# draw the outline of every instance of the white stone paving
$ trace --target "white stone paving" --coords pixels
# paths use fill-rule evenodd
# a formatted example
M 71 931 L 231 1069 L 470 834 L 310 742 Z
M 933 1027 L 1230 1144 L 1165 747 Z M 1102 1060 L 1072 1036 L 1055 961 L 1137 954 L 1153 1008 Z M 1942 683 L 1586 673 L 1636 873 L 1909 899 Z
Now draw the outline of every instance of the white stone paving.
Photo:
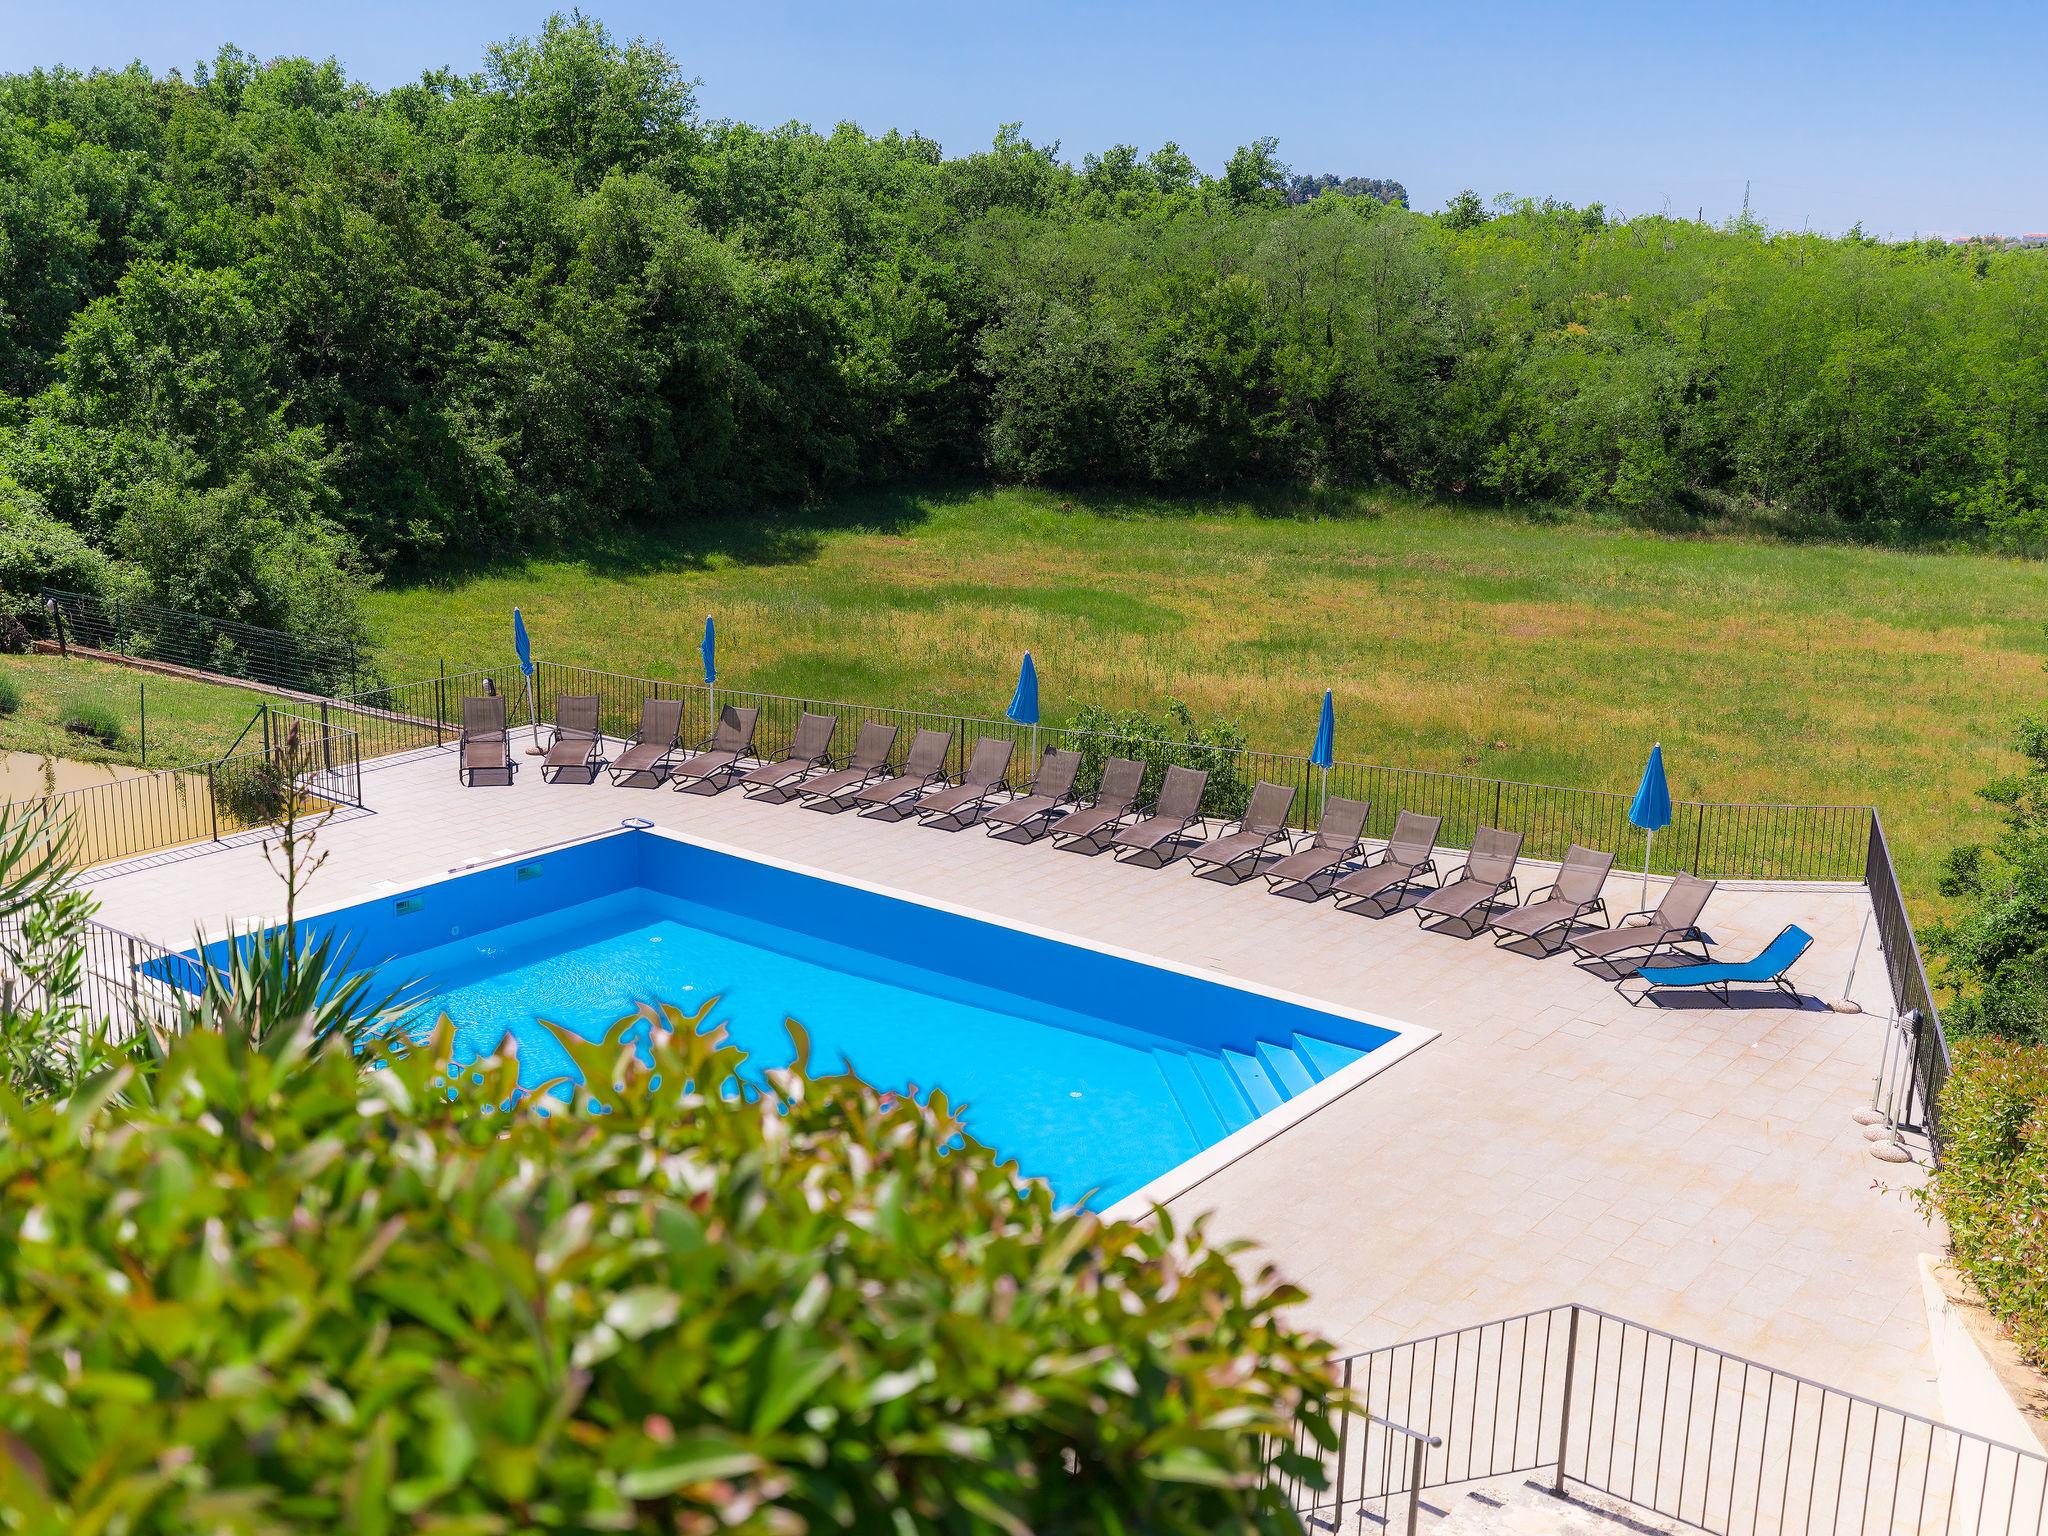
M 1873 936 L 1856 979 L 1863 1016 L 1776 1004 L 1630 1007 L 1564 957 L 1536 959 L 1420 929 L 1408 914 L 1378 920 L 1192 877 L 1184 863 L 1149 871 L 1030 845 L 717 795 L 542 781 L 530 756 L 514 787 L 461 788 L 445 749 L 368 765 L 363 784 L 370 810 L 336 819 L 320 837 L 329 857 L 305 899 L 327 907 L 443 875 L 462 863 L 601 831 L 632 815 L 687 833 L 1438 1029 L 1442 1037 L 1175 1200 L 1175 1213 L 1212 1212 L 1212 1233 L 1246 1237 L 1310 1293 L 1302 1315 L 1348 1351 L 1576 1299 L 1919 1412 L 1938 1412 L 1915 1255 L 1938 1244 L 1904 1191 L 1915 1171 L 1876 1163 L 1850 1113 L 1868 1101 L 1880 1054 L 1885 983 Z M 280 889 L 254 841 L 182 851 L 91 872 L 104 921 L 182 948 L 197 929 L 276 914 Z M 1720 890 L 1704 920 L 1725 954 L 1749 953 L 1795 920 L 1817 939 L 1794 975 L 1804 991 L 1837 996 L 1869 903 L 1859 888 L 1773 885 Z M 1638 877 L 1616 875 L 1607 896 L 1617 913 L 1638 907 Z

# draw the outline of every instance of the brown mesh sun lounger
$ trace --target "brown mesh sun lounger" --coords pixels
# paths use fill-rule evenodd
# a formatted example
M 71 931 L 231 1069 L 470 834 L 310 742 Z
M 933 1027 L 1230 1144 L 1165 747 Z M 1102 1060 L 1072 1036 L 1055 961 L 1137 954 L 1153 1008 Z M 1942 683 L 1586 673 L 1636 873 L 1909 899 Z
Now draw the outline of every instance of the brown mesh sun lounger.
M 1399 815 L 1386 847 L 1362 867 L 1337 879 L 1332 885 L 1339 907 L 1347 911 L 1371 908 L 1375 916 L 1385 916 L 1397 906 L 1407 891 L 1418 884 L 1423 874 L 1438 875 L 1433 851 L 1442 818 L 1403 811 Z M 1347 899 L 1355 905 L 1344 907 Z
M 1144 764 L 1136 760 L 1112 757 L 1104 764 L 1095 798 L 1090 804 L 1067 812 L 1048 828 L 1054 846 L 1098 854 L 1107 847 L 1108 838 L 1123 825 L 1135 808 L 1145 772 Z
M 643 700 L 639 726 L 634 740 L 611 762 L 609 770 L 614 785 L 634 776 L 644 775 L 657 785 L 667 773 L 675 753 L 679 750 L 683 704 L 681 700 L 649 698 Z
M 1326 891 L 1315 885 L 1351 858 L 1363 856 L 1362 832 L 1370 810 L 1369 802 L 1337 797 L 1326 801 L 1316 831 L 1263 873 L 1271 891 L 1277 892 L 1287 885 L 1308 893 L 1309 900 L 1317 899 Z
M 699 748 L 675 764 L 672 773 L 675 789 L 715 794 L 727 786 L 741 772 L 740 765 L 749 751 L 758 716 L 757 708 L 727 706 L 721 710 L 718 724 L 711 738 Z
M 506 785 L 512 784 L 517 765 L 510 751 L 505 700 L 501 694 L 483 696 L 466 696 L 461 699 L 461 728 L 459 740 L 458 778 L 466 786 L 474 786 L 478 774 L 502 774 Z
M 1287 837 L 1286 821 L 1296 793 L 1292 788 L 1262 781 L 1256 785 L 1245 815 L 1232 830 L 1209 840 L 1188 854 L 1191 866 L 1211 866 L 1216 872 L 1228 874 L 1236 884 L 1255 871 L 1259 860 L 1275 843 L 1284 843 Z
M 896 820 L 910 814 L 909 808 L 897 803 L 945 782 L 944 764 L 951 747 L 952 735 L 949 731 L 919 730 L 914 738 L 899 774 L 867 785 L 852 796 L 852 802 L 863 816 L 894 810 Z
M 1683 954 L 1682 945 L 1689 942 L 1699 945 L 1701 959 L 1708 959 L 1706 936 L 1696 923 L 1718 883 L 1682 873 L 1676 876 L 1656 908 L 1627 913 L 1612 928 L 1595 930 L 1566 939 L 1569 946 L 1583 958 L 1578 963 L 1615 961 L 1617 957 L 1640 949 L 1646 952 L 1620 963 L 1631 969 L 1656 957 L 1663 950 Z
M 963 830 L 985 806 L 989 797 L 1001 788 L 1015 746 L 1009 738 L 983 736 L 978 740 L 965 773 L 957 784 L 937 789 L 917 799 L 914 810 L 927 826 L 950 825 L 952 830 Z
M 1514 875 L 1524 834 L 1482 826 L 1477 830 L 1466 863 L 1453 872 L 1448 882 L 1422 899 L 1413 909 L 1425 925 L 1432 917 L 1456 920 L 1469 928 L 1468 937 L 1476 937 L 1485 926 L 1495 902 L 1516 890 Z
M 1207 772 L 1176 765 L 1168 768 L 1162 788 L 1150 816 L 1122 828 L 1111 837 L 1109 844 L 1115 856 L 1128 862 L 1149 857 L 1155 861 L 1153 867 L 1163 867 L 1172 860 L 1189 831 L 1199 822 L 1201 801 L 1206 789 Z
M 762 764 L 738 777 L 737 781 L 746 796 L 779 801 L 789 798 L 797 784 L 817 769 L 830 765 L 830 746 L 838 724 L 837 716 L 803 712 L 786 750 L 777 758 Z
M 1614 854 L 1583 847 L 1575 843 L 1568 848 L 1555 883 L 1531 892 L 1525 903 L 1492 919 L 1496 946 L 1533 938 L 1544 955 L 1557 953 L 1566 945 L 1575 924 L 1597 911 L 1606 922 L 1606 910 L 1600 894 L 1613 865 Z M 1554 930 L 1555 942 L 1545 941 Z
M 898 735 L 898 727 L 871 720 L 863 724 L 857 738 L 855 748 L 844 766 L 815 778 L 806 779 L 794 791 L 812 809 L 831 812 L 845 810 L 851 792 L 865 787 L 886 773 L 888 761 Z
M 989 834 L 1021 830 L 1030 841 L 1048 830 L 1054 817 L 1071 803 L 1082 759 L 1079 753 L 1055 748 L 1047 752 L 1041 761 L 1030 792 L 989 809 L 982 819 Z
M 553 780 L 567 769 L 582 769 L 588 774 L 585 782 L 593 782 L 603 766 L 601 733 L 599 728 L 600 698 L 594 695 L 561 695 L 556 698 L 553 726 L 554 734 L 540 765 L 543 778 Z

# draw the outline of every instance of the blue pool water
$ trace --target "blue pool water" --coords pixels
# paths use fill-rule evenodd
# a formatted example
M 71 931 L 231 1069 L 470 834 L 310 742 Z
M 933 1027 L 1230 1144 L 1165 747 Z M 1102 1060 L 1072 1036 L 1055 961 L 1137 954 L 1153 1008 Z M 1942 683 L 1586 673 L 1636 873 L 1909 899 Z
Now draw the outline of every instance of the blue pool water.
M 758 1061 L 779 1064 L 790 1056 L 784 1018 L 796 1018 L 811 1036 L 814 1072 L 847 1068 L 881 1089 L 940 1089 L 965 1108 L 969 1132 L 1049 1183 L 1061 1200 L 1107 1206 L 1394 1036 L 1366 1022 L 651 833 L 632 830 L 305 920 L 308 935 L 331 933 L 388 987 L 415 980 L 452 1019 L 464 1059 L 492 1051 L 509 1029 L 519 1041 L 522 1085 L 575 1073 L 566 1052 L 537 1017 L 593 1038 L 646 1002 L 670 1002 L 687 1012 L 716 995 L 714 1018 Z

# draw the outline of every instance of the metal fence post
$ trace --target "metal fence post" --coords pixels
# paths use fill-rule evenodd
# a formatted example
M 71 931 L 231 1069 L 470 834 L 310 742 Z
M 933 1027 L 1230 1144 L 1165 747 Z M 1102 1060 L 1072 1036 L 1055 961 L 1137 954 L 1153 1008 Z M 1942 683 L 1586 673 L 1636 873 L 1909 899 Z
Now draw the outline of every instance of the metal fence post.
M 1339 1421 L 1339 1442 L 1333 1506 L 1341 1518 L 1348 1448 L 1348 1423 L 1350 1411 L 1350 1394 L 1352 1382 L 1353 1362 L 1347 1358 L 1343 1363 L 1341 1386 L 1345 1399 L 1345 1405 Z
M 1696 877 L 1701 877 L 1701 862 L 1703 854 L 1703 843 L 1705 807 L 1703 802 L 1698 808 L 1696 826 L 1695 856 L 1692 865 L 1691 873 Z
M 1560 1495 L 1564 1493 L 1566 1459 L 1569 1440 L 1571 1401 L 1576 1361 L 1576 1348 L 1579 1330 L 1580 1308 L 1575 1302 L 1571 1307 L 1565 1359 L 1565 1373 L 1561 1397 L 1557 1468 L 1552 1489 L 1553 1493 Z
M 219 841 L 218 811 L 215 778 L 215 764 L 210 762 L 206 765 L 208 792 L 208 801 L 212 840 Z
M 1407 1536 L 1416 1536 L 1420 1505 L 1420 1496 L 1424 1474 L 1424 1463 L 1427 1447 L 1426 1441 L 1419 1437 L 1414 1438 L 1411 1456 L 1411 1473 L 1406 1524 Z

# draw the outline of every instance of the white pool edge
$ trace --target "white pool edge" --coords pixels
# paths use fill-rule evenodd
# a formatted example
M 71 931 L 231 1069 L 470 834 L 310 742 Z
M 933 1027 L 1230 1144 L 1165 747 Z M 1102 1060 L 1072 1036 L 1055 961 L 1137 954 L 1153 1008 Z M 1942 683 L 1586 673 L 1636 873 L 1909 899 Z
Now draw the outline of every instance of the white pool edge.
M 1135 1220 L 1180 1197 L 1440 1036 L 1437 1030 L 1215 970 L 1056 929 L 709 838 L 655 825 L 622 825 L 530 850 L 498 850 L 467 863 L 411 879 L 385 880 L 356 897 L 322 904 L 297 913 L 301 923 L 397 894 L 418 891 L 500 867 L 545 857 L 584 844 L 637 831 L 728 856 L 1113 957 L 1360 1023 L 1394 1036 L 1344 1067 L 1111 1204 L 1100 1215 L 1103 1220 Z

